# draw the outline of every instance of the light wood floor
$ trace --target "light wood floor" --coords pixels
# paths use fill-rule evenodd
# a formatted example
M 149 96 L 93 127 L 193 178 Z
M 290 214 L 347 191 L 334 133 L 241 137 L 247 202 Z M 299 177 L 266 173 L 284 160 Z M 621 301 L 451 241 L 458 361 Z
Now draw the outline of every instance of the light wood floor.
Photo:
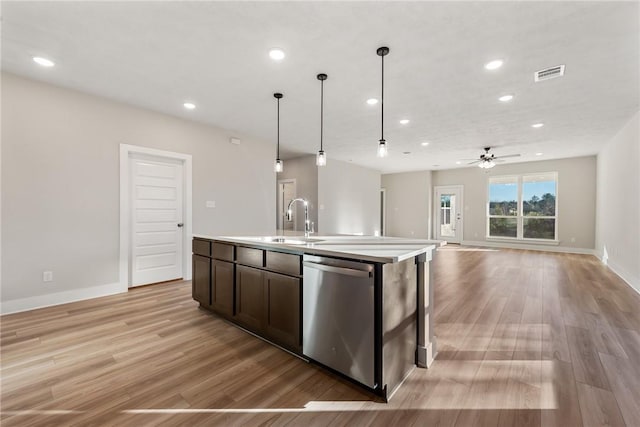
M 1 322 L 2 426 L 57 425 L 318 425 L 521 426 L 640 425 L 640 297 L 612 273 L 603 268 L 595 257 L 510 250 L 473 250 L 451 247 L 438 251 L 436 266 L 436 330 L 440 352 L 431 369 L 416 369 L 389 404 L 381 403 L 354 385 L 290 355 L 197 308 L 190 296 L 190 283 L 166 284 L 138 289 L 124 294 L 2 317 Z

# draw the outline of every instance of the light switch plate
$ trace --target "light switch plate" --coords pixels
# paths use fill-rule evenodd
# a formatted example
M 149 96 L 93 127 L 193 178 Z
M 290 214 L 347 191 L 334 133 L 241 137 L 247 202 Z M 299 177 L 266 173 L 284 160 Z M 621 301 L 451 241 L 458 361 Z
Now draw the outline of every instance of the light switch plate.
M 209 208 L 215 208 L 216 206 L 216 202 L 214 201 L 206 201 L 206 207 Z
M 51 271 L 44 271 L 43 274 L 43 282 L 49 282 L 53 281 L 53 272 Z

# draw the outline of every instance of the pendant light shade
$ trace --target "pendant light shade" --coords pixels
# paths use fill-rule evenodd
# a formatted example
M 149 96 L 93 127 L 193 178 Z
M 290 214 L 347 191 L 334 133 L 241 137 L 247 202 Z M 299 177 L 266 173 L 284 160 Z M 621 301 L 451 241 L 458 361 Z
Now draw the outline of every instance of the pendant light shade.
M 277 173 L 283 172 L 283 162 L 279 156 L 279 115 L 280 117 L 279 111 L 280 99 L 283 98 L 283 94 L 279 93 L 274 93 L 274 96 L 277 100 L 277 152 L 276 159 L 274 165 L 274 171 Z
M 382 138 L 379 142 L 378 147 L 377 156 L 381 158 L 386 157 L 388 154 L 388 152 L 385 139 L 384 141 Z
M 387 145 L 384 136 L 384 58 L 389 52 L 389 47 L 381 47 L 377 49 L 377 55 L 381 57 L 381 137 L 379 141 L 377 155 L 379 157 L 386 157 L 388 153 Z
M 316 165 L 319 166 L 325 166 L 326 164 L 326 154 L 323 150 L 319 150 L 316 157 Z
M 321 106 L 320 113 L 321 111 L 320 118 L 320 149 L 317 154 L 316 159 L 316 165 L 320 167 L 326 165 L 326 155 L 323 149 L 323 89 L 324 81 L 328 78 L 327 74 L 322 73 L 317 75 L 317 79 L 320 80 L 321 86 Z

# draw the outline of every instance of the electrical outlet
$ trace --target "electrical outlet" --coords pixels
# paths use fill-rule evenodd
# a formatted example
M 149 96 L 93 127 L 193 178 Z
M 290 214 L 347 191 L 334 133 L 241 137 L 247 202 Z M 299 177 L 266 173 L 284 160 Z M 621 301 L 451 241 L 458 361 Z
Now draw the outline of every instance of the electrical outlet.
M 44 271 L 43 274 L 43 282 L 52 282 L 53 280 L 53 272 L 51 271 Z
M 571 237 L 571 242 L 574 243 L 575 243 L 576 239 L 575 237 Z

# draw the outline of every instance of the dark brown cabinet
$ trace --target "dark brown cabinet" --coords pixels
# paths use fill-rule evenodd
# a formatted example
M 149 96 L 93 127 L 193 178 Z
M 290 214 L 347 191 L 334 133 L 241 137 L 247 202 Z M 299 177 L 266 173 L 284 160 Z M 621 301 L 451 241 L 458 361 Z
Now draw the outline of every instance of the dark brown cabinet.
M 241 323 L 253 331 L 259 333 L 263 331 L 265 309 L 264 305 L 264 272 L 258 269 L 240 265 L 236 265 L 236 319 Z
M 300 353 L 302 349 L 301 322 L 302 269 L 300 255 L 236 245 L 194 237 L 193 246 L 193 282 L 192 286 L 193 298 L 206 308 L 220 315 L 260 336 L 292 351 Z
M 301 350 L 300 315 L 301 280 L 297 278 L 269 272 L 265 272 L 264 276 L 265 286 L 265 303 L 266 307 L 265 326 L 265 331 L 268 337 L 285 346 L 297 350 Z
M 233 316 L 234 296 L 234 281 L 235 263 L 213 259 L 211 263 L 211 307 L 217 312 L 229 317 Z
M 193 299 L 199 302 L 203 306 L 208 308 L 210 306 L 211 274 L 210 270 L 211 268 L 211 259 L 204 256 L 193 254 L 192 291 L 192 295 Z
M 236 320 L 252 331 L 274 342 L 294 351 L 301 351 L 301 313 L 300 309 L 301 279 L 261 270 L 255 268 L 238 265 L 236 269 Z

